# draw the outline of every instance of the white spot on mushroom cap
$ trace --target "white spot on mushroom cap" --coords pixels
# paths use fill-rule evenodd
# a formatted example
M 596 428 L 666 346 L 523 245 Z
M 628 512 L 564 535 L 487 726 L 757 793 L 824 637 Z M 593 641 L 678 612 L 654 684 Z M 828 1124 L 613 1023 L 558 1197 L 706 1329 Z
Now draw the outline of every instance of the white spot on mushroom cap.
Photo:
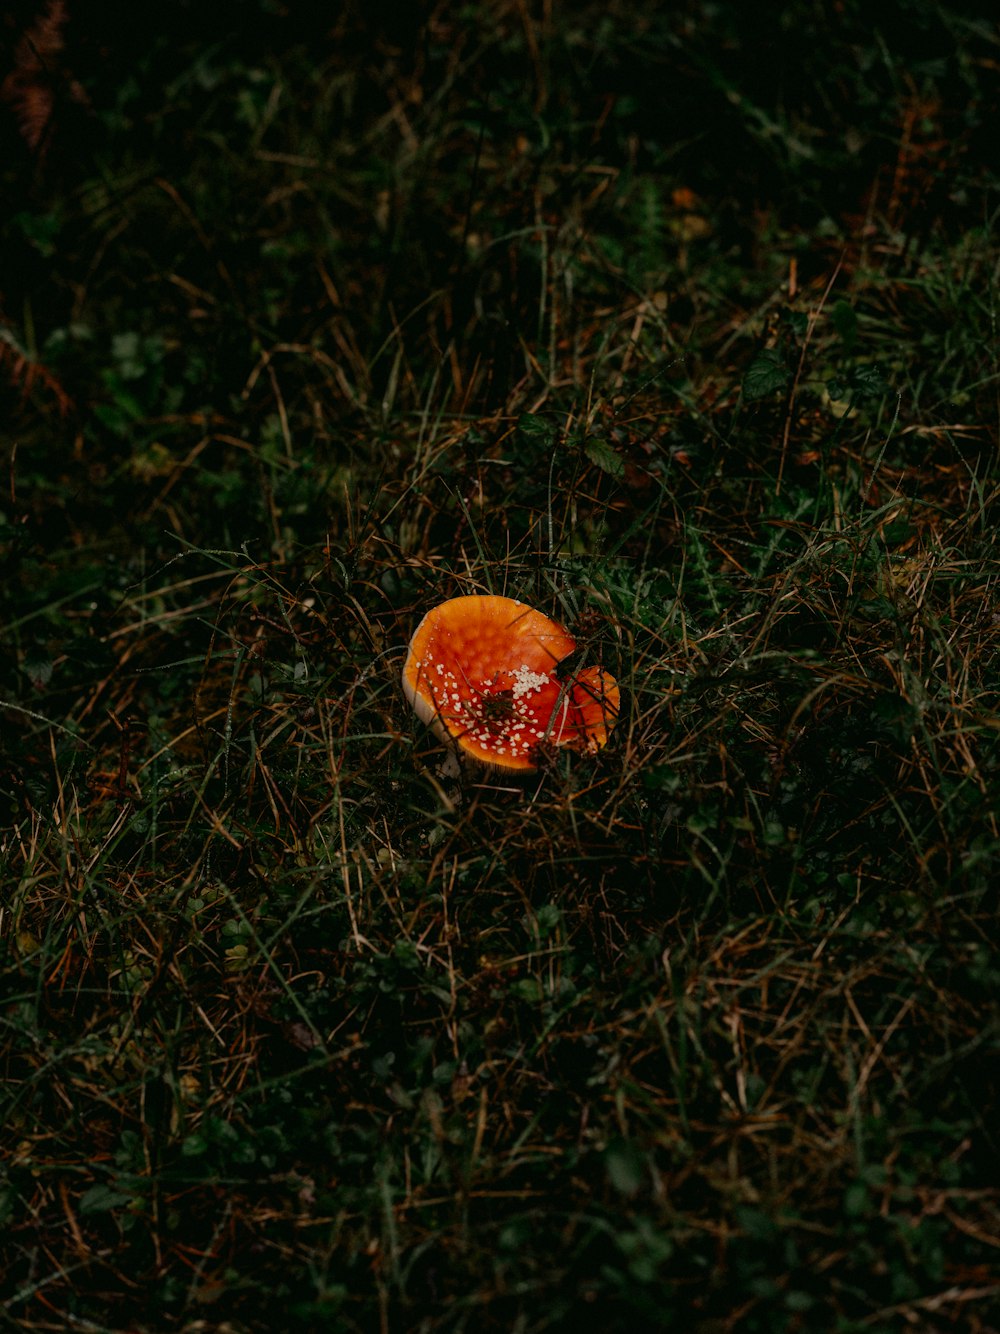
M 529 693 L 536 692 L 549 682 L 550 678 L 547 674 L 534 672 L 525 664 L 523 664 L 512 673 L 514 678 L 513 695 L 514 699 L 518 700 Z

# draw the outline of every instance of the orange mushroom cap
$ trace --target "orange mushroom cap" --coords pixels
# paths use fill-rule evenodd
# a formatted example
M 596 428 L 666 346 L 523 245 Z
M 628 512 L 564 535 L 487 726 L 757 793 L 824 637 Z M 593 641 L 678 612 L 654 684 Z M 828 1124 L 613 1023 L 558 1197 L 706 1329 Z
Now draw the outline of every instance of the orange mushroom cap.
M 596 667 L 586 667 L 567 680 L 556 676 L 556 668 L 576 647 L 576 642 L 561 626 L 521 602 L 501 596 L 464 596 L 444 602 L 424 616 L 412 638 L 403 672 L 403 689 L 419 717 L 477 761 L 507 770 L 536 770 L 538 748 L 544 741 L 591 753 L 604 745 L 619 712 L 619 692 L 613 676 Z

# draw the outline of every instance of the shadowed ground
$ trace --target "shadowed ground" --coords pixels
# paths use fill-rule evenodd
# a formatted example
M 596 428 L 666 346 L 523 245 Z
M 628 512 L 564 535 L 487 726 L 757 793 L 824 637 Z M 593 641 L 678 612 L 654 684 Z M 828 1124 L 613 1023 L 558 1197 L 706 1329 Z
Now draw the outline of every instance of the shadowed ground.
M 70 7 L 36 69 L 52 107 L 32 148 L 10 100 L 0 130 L 0 397 L 4 461 L 0 508 L 0 1100 L 0 1308 L 12 1330 L 785 1331 L 994 1330 L 1000 1323 L 997 719 L 997 29 L 989 6 L 899 5 L 876 27 L 860 5 L 525 5 L 299 7 L 261 0 L 216 6 L 179 2 L 150 24 L 118 6 Z M 572 667 L 604 666 L 621 684 L 621 720 L 599 755 L 542 747 L 538 773 L 509 781 L 447 770 L 445 748 L 406 705 L 399 676 L 412 630 L 436 602 L 474 592 L 516 597 L 566 625 L 579 645 Z M 0 55 L 16 66 L 30 12 L 5 19 Z

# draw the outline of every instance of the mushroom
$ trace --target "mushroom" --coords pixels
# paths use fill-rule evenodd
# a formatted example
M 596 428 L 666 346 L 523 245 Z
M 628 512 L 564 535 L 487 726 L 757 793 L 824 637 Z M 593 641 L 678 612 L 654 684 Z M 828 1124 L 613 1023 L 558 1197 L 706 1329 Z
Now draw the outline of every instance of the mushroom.
M 423 618 L 412 637 L 403 671 L 403 690 L 418 716 L 443 738 L 454 741 L 462 753 L 481 763 L 500 769 L 530 771 L 538 767 L 537 752 L 544 742 L 593 753 L 604 745 L 619 712 L 619 692 L 614 677 L 597 667 L 586 667 L 565 678 L 557 674 L 558 665 L 577 649 L 575 640 L 558 624 L 523 603 L 503 596 L 463 596 L 441 603 Z

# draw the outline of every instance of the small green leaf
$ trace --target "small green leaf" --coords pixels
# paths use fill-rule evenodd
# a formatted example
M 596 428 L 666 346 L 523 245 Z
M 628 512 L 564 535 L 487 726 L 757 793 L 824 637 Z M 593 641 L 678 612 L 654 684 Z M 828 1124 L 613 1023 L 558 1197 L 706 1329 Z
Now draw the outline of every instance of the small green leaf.
M 50 658 L 46 655 L 30 649 L 25 657 L 23 668 L 25 674 L 36 689 L 41 689 L 48 685 L 52 677 L 54 665 Z
M 919 718 L 919 710 L 910 702 L 896 692 L 890 691 L 875 699 L 872 705 L 872 712 L 876 719 L 883 724 L 887 732 L 899 743 L 904 745 L 909 742 L 916 728 Z
M 841 300 L 836 303 L 830 312 L 830 320 L 844 347 L 845 351 L 850 352 L 853 348 L 857 338 L 858 320 L 855 312 L 848 302 Z
M 847 1187 L 844 1196 L 844 1207 L 846 1214 L 850 1217 L 859 1217 L 867 1211 L 869 1204 L 869 1197 L 867 1188 L 863 1182 L 857 1181 Z
M 543 990 L 539 981 L 531 976 L 514 982 L 510 990 L 518 999 L 530 1003 L 539 1003 L 543 997 Z
M 777 349 L 763 349 L 750 365 L 744 377 L 742 387 L 744 398 L 751 401 L 763 398 L 787 385 L 791 377 L 790 372 L 784 363 L 782 355 Z
M 808 330 L 809 318 L 805 312 L 785 308 L 781 316 L 785 324 L 789 326 L 798 338 L 804 338 Z
M 117 1191 L 105 1184 L 99 1184 L 86 1191 L 79 1201 L 79 1210 L 82 1215 L 86 1215 L 112 1211 L 131 1202 L 130 1196 Z
M 762 1210 L 747 1206 L 736 1209 L 736 1221 L 745 1235 L 755 1241 L 769 1243 L 773 1241 L 777 1233 L 777 1228 L 773 1220 Z
M 889 387 L 883 375 L 877 366 L 869 365 L 857 366 L 851 373 L 849 381 L 851 387 L 858 395 L 875 397 L 883 395 Z
M 584 452 L 590 461 L 605 472 L 616 478 L 621 478 L 625 471 L 625 466 L 623 461 L 615 450 L 604 440 L 598 437 L 588 437 L 584 443 Z
M 545 418 L 536 414 L 524 413 L 519 417 L 517 425 L 519 432 L 530 440 L 548 443 L 553 439 L 555 432 L 553 424 Z
M 646 1164 L 643 1156 L 635 1146 L 623 1140 L 616 1140 L 607 1149 L 604 1156 L 605 1167 L 611 1184 L 620 1193 L 630 1198 L 636 1195 L 642 1188 L 646 1180 Z

